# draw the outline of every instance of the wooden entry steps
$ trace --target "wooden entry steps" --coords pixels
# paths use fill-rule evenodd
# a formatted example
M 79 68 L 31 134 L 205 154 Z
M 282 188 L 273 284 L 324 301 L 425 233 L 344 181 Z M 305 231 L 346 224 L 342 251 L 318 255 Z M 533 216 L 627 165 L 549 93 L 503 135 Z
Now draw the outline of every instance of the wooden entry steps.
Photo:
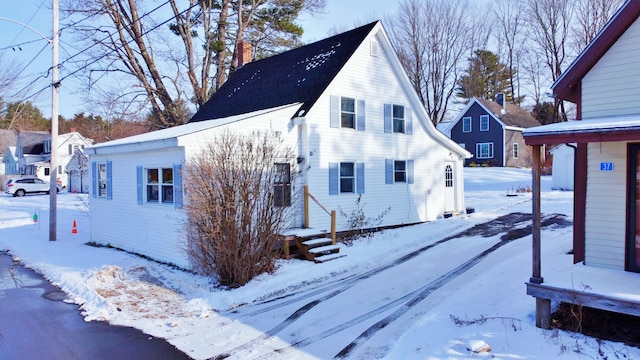
M 334 245 L 331 238 L 327 238 L 325 232 L 317 233 L 311 235 L 307 234 L 309 229 L 301 229 L 303 233 L 298 233 L 292 232 L 283 236 L 283 258 L 303 258 L 316 263 L 320 263 L 346 256 L 339 253 L 340 249 L 337 245 Z

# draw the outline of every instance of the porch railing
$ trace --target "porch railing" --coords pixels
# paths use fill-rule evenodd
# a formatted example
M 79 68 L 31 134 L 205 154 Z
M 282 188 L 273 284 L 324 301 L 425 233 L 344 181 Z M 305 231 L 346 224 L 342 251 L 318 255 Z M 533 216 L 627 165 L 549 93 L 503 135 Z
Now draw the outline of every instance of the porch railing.
M 336 211 L 334 210 L 329 211 L 309 192 L 307 184 L 304 187 L 304 228 L 310 228 L 309 213 L 309 199 L 313 200 L 325 213 L 330 216 L 331 220 L 331 234 L 332 244 L 335 245 L 336 243 Z

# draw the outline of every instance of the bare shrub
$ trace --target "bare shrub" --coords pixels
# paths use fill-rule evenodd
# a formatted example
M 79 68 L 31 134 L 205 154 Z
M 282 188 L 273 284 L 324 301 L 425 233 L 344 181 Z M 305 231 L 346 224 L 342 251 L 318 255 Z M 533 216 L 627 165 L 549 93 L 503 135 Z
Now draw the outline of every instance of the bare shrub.
M 366 216 L 364 209 L 366 203 L 362 203 L 362 195 L 359 195 L 356 201 L 356 205 L 353 211 L 349 215 L 339 206 L 340 215 L 346 218 L 349 230 L 348 230 L 341 235 L 341 241 L 346 245 L 350 247 L 355 239 L 372 237 L 374 234 L 375 228 L 382 223 L 383 218 L 390 212 L 391 208 L 389 207 L 375 217 Z
M 243 135 L 224 132 L 206 145 L 201 152 L 188 161 L 183 170 L 183 176 L 185 185 L 186 235 L 185 251 L 194 265 L 195 270 L 209 276 L 216 276 L 221 285 L 232 287 L 242 286 L 259 274 L 273 271 L 279 237 L 288 215 L 292 210 L 292 206 L 276 206 L 292 204 L 291 184 L 295 165 L 293 152 L 285 147 L 280 136 L 266 132 L 259 132 Z

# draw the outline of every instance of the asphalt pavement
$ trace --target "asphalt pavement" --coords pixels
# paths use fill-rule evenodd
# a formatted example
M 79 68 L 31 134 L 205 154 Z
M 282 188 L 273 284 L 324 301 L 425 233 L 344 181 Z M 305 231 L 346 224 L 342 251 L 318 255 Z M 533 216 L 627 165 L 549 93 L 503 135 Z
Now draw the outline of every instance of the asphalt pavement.
M 104 322 L 85 322 L 80 314 L 77 305 L 69 304 L 62 301 L 65 297 L 64 293 L 41 276 L 12 262 L 12 258 L 0 251 L 0 359 L 119 359 L 189 359 L 189 357 L 164 340 L 143 333 L 137 329 L 110 325 Z

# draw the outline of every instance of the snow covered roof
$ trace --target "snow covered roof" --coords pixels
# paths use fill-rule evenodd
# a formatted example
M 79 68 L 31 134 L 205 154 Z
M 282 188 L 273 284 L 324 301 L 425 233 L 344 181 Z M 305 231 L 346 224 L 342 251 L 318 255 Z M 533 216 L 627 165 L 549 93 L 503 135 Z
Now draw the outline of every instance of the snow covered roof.
M 251 118 L 265 115 L 277 111 L 290 109 L 292 114 L 295 109 L 300 106 L 300 103 L 295 103 L 273 108 L 256 111 L 246 114 L 242 114 L 228 117 L 221 119 L 189 123 L 182 125 L 128 137 L 94 145 L 90 147 L 85 148 L 85 152 L 95 154 L 100 150 L 119 146 L 146 143 L 155 142 L 163 142 L 166 146 L 166 141 L 171 140 L 175 140 L 177 146 L 177 139 L 182 136 L 201 131 L 221 126 L 238 121 L 245 120 Z
M 524 130 L 523 134 L 525 141 L 528 145 L 534 145 L 558 143 L 578 143 L 631 140 L 640 140 L 640 114 L 611 117 L 593 118 L 585 120 L 563 122 L 535 127 Z

